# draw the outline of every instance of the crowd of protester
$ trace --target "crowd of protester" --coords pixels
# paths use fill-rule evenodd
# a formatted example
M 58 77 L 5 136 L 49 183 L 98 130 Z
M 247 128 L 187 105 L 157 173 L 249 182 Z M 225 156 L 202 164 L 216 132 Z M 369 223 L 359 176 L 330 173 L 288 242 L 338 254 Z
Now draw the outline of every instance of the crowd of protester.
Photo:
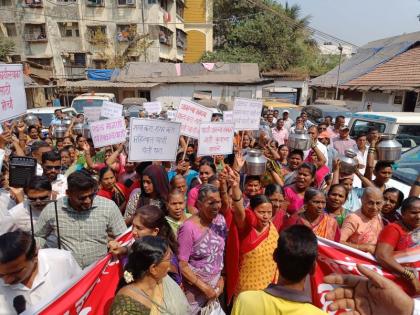
M 109 314 L 208 314 L 220 311 L 237 315 L 256 314 L 326 314 L 312 305 L 305 286 L 307 276 L 313 272 L 318 252 L 317 237 L 328 239 L 374 255 L 380 265 L 405 281 L 413 296 L 420 294 L 420 284 L 417 271 L 397 263 L 394 253 L 418 246 L 420 242 L 420 176 L 414 183 L 408 196 L 389 184 L 394 163 L 376 160 L 376 146 L 381 139 L 378 130 L 372 127 L 367 134 L 359 134 L 351 140 L 344 117 L 328 117 L 321 123 L 313 124 L 304 112 L 293 121 L 286 110 L 280 115 L 278 111 L 264 110 L 261 120 L 271 128 L 253 132 L 240 132 L 235 136 L 233 154 L 225 156 L 197 156 L 197 142 L 181 137 L 176 162 L 128 162 L 125 144 L 95 149 L 91 139 L 73 133 L 72 127 L 76 120 L 84 120 L 80 114 L 69 127 L 63 138 L 55 138 L 51 127 L 48 134 L 41 133 L 41 122 L 27 127 L 23 120 L 4 124 L 0 139 L 0 150 L 5 153 L 0 182 L 0 314 L 18 314 L 52 295 L 57 284 L 78 277 L 84 269 L 110 253 L 124 263 L 124 273 L 116 290 Z M 341 275 L 328 275 L 325 282 L 348 287 L 335 290 L 327 295 L 327 300 L 334 300 L 331 309 L 353 309 L 361 314 L 419 314 L 419 306 L 392 282 L 359 266 L 363 279 Z M 10 187 L 10 156 L 28 156 L 37 159 L 36 175 L 31 177 L 24 188 Z M 260 176 L 247 175 L 245 166 L 247 154 L 252 147 L 261 150 L 267 159 L 266 172 Z M 311 137 L 311 148 L 306 151 L 288 148 L 288 138 L 298 130 L 304 130 Z M 342 172 L 340 158 L 350 148 L 356 153 L 354 175 Z M 125 247 L 115 239 L 128 229 L 132 229 L 133 241 Z M 59 124 L 63 117 L 59 109 L 52 123 Z

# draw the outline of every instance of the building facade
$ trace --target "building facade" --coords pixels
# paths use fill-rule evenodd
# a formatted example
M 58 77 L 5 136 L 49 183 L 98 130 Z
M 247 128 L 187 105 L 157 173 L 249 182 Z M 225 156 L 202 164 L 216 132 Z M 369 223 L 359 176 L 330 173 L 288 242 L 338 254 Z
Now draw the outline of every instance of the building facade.
M 12 62 L 28 61 L 52 68 L 53 79 L 74 80 L 85 78 L 85 68 L 97 68 L 114 67 L 127 61 L 166 62 L 183 62 L 186 45 L 186 36 L 183 17 L 185 5 L 183 0 L 37 0 L 0 0 L 0 35 L 13 39 L 16 44 L 15 52 L 10 58 Z

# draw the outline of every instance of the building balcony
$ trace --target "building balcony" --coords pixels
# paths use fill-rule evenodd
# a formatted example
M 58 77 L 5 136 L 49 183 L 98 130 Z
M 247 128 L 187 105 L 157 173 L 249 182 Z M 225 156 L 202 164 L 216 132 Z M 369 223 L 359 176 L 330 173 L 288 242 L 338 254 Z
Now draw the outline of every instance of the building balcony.
M 24 40 L 27 42 L 48 42 L 47 36 L 44 34 L 24 34 Z
M 26 7 L 35 8 L 42 8 L 43 6 L 43 1 L 41 0 L 25 0 L 25 2 L 24 2 Z
M 91 7 L 104 7 L 105 5 L 105 0 L 86 0 L 86 6 Z
M 85 79 L 86 77 L 86 72 L 85 74 L 86 68 L 85 66 L 73 65 L 67 65 L 64 67 L 65 73 L 65 75 L 66 79 L 75 80 Z

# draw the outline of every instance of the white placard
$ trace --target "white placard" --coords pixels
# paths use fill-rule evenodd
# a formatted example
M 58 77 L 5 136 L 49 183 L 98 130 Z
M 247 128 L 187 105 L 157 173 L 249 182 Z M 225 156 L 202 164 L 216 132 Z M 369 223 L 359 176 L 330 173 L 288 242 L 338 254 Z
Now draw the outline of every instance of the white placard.
M 175 119 L 176 121 L 181 123 L 181 134 L 195 139 L 199 139 L 200 125 L 201 123 L 210 122 L 212 115 L 212 111 L 204 106 L 191 101 L 185 99 L 181 99 Z
M 178 148 L 178 144 L 180 132 L 181 124 L 177 122 L 172 122 L 161 120 L 155 120 L 135 118 L 133 116 L 130 120 L 129 149 L 129 153 L 128 157 L 129 161 L 137 162 L 146 161 L 175 161 Z
M 147 102 L 143 103 L 145 110 L 148 114 L 160 114 L 161 110 L 162 112 L 162 107 L 161 102 L 157 101 L 153 102 Z
M 198 144 L 198 150 L 197 155 L 201 156 L 224 155 L 231 154 L 233 150 L 233 140 L 235 127 L 233 123 L 217 123 L 213 122 L 211 123 L 202 123 L 200 126 L 200 132 Z
M 175 110 L 168 110 L 167 112 L 167 116 L 168 120 L 172 121 L 175 120 L 176 115 L 177 111 Z
M 22 69 L 23 66 L 19 64 L 0 64 L 0 121 L 6 121 L 20 116 L 26 113 L 27 109 L 26 95 L 24 85 L 24 77 Z
M 223 122 L 228 123 L 233 123 L 233 111 L 224 111 L 223 114 Z
M 89 124 L 92 138 L 95 148 L 98 148 L 106 146 L 111 145 L 122 143 L 126 141 L 126 127 L 124 117 L 117 118 L 97 121 Z
M 116 103 L 108 101 L 104 101 L 102 107 L 101 112 L 101 116 L 107 118 L 115 118 L 122 117 L 123 105 Z
M 102 107 L 83 107 L 83 114 L 88 121 L 91 122 L 97 121 L 100 120 L 101 113 L 102 109 Z
M 260 119 L 263 105 L 263 101 L 254 99 L 235 98 L 233 112 L 233 117 L 235 124 L 235 130 L 258 130 L 260 125 Z

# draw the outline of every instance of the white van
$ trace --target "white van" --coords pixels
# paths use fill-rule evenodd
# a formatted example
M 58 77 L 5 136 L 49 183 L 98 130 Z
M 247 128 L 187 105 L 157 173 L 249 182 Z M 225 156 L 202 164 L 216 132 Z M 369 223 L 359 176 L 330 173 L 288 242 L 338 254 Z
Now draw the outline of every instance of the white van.
M 86 93 L 80 95 L 73 99 L 71 106 L 71 107 L 75 109 L 77 113 L 83 113 L 83 108 L 86 107 L 101 107 L 103 102 L 103 101 L 107 101 L 116 102 L 115 95 L 112 93 Z
M 420 144 L 420 113 L 408 112 L 360 112 L 352 115 L 352 117 L 349 123 L 350 131 L 350 136 L 354 138 L 361 133 L 367 133 L 371 127 L 377 127 L 380 133 L 397 135 L 395 139 L 401 143 L 403 147 L 403 152 Z

